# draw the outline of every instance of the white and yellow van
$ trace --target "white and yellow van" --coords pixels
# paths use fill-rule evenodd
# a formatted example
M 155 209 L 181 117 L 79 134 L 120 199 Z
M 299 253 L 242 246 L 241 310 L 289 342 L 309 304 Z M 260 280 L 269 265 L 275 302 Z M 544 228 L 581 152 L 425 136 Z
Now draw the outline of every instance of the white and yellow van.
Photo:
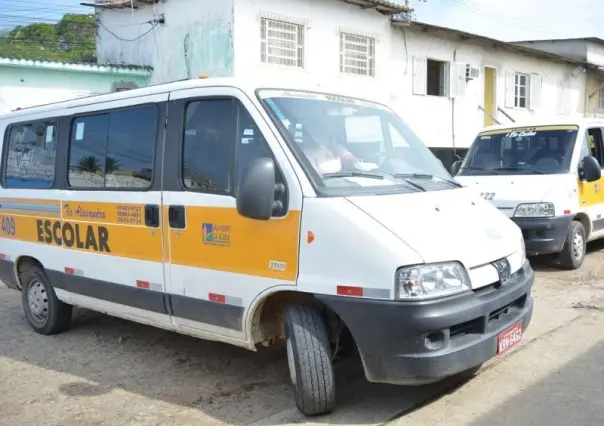
M 601 166 L 604 162 L 604 147 L 602 135 L 604 120 L 592 119 L 566 120 L 560 121 L 548 121 L 502 124 L 483 129 L 477 136 L 464 159 L 453 164 L 452 171 L 457 181 L 475 190 L 509 217 L 521 228 L 525 239 L 526 250 L 529 255 L 556 254 L 561 265 L 569 269 L 577 269 L 582 265 L 586 251 L 586 242 L 604 236 L 604 193 L 602 189 Z
M 284 341 L 297 407 L 307 415 L 328 413 L 335 405 L 334 359 L 358 349 L 368 381 L 401 384 L 426 384 L 473 368 L 516 345 L 531 320 L 533 272 L 527 261 L 520 229 L 489 203 L 454 181 L 439 161 L 395 113 L 383 104 L 297 86 L 279 87 L 235 79 L 194 79 L 26 109 L 0 117 L 0 133 L 3 137 L 0 200 L 0 272 L 7 285 L 21 291 L 25 315 L 36 332 L 49 335 L 69 328 L 74 305 L 197 337 L 225 342 L 255 351 L 258 345 Z

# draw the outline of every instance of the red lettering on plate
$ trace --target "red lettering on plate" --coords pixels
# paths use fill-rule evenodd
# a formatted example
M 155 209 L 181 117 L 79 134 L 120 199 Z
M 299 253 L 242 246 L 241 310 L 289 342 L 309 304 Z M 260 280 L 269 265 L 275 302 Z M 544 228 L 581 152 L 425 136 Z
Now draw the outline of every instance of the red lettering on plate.
M 514 347 L 522 340 L 523 332 L 523 325 L 519 322 L 503 332 L 498 336 L 498 341 L 497 354 L 500 355 L 508 351 Z

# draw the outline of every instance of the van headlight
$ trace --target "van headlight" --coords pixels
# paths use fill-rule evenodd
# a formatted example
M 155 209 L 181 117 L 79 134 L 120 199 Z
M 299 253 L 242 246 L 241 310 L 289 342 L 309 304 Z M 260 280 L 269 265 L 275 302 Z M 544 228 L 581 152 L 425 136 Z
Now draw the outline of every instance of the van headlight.
M 396 277 L 396 293 L 399 300 L 417 300 L 447 296 L 471 290 L 469 277 L 463 265 L 457 262 L 450 262 L 446 263 L 418 265 L 409 267 L 404 267 L 397 270 Z
M 527 203 L 518 205 L 514 213 L 514 217 L 550 217 L 554 216 L 555 209 L 553 203 Z

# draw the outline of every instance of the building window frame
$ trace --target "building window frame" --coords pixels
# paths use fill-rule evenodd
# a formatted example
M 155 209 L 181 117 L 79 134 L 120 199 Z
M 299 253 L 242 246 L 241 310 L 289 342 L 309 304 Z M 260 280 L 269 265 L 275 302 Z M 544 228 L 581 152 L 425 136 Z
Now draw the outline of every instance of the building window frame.
M 599 89 L 598 92 L 598 110 L 600 111 L 604 111 L 604 84 L 602 84 Z
M 264 64 L 296 69 L 304 69 L 306 65 L 306 21 L 294 18 L 268 14 L 262 14 L 260 17 L 260 62 Z M 279 54 L 271 53 L 271 49 L 281 49 L 296 54 L 288 56 L 284 56 Z M 285 35 L 289 37 L 278 37 L 274 33 L 278 35 Z
M 339 41 L 340 73 L 348 75 L 353 75 L 363 77 L 375 77 L 376 67 L 376 52 L 377 38 L 371 35 L 356 32 L 344 29 L 341 29 L 339 33 Z M 357 49 L 350 49 L 350 47 L 356 45 Z M 360 64 L 350 64 L 351 60 Z M 364 63 L 364 66 L 360 65 Z
M 519 72 L 515 72 L 514 79 L 514 107 L 520 109 L 529 109 L 530 101 L 530 75 L 525 73 Z M 524 95 L 521 95 L 521 89 L 524 88 Z M 524 78 L 524 82 L 520 81 Z M 524 101 L 524 105 L 522 105 L 522 101 Z

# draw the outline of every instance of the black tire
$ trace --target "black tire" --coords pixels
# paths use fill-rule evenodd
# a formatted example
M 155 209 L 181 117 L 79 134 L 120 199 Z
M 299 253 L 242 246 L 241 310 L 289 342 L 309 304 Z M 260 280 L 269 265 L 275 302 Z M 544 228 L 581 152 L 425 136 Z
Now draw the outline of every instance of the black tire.
M 22 303 L 25 315 L 32 328 L 38 333 L 44 335 L 49 335 L 59 333 L 67 330 L 70 328 L 72 316 L 72 306 L 64 303 L 58 299 L 43 269 L 37 266 L 33 266 L 21 273 L 22 291 Z M 32 303 L 30 303 L 30 292 L 32 295 Z
M 313 416 L 330 413 L 335 408 L 335 379 L 328 331 L 320 311 L 314 304 L 299 304 L 288 308 L 285 313 L 286 331 L 286 342 L 290 375 L 294 389 L 294 393 L 297 409 L 306 416 Z
M 584 260 L 586 252 L 586 233 L 584 227 L 580 221 L 572 221 L 567 231 L 563 248 L 559 255 L 559 264 L 566 269 L 573 270 L 580 268 Z

